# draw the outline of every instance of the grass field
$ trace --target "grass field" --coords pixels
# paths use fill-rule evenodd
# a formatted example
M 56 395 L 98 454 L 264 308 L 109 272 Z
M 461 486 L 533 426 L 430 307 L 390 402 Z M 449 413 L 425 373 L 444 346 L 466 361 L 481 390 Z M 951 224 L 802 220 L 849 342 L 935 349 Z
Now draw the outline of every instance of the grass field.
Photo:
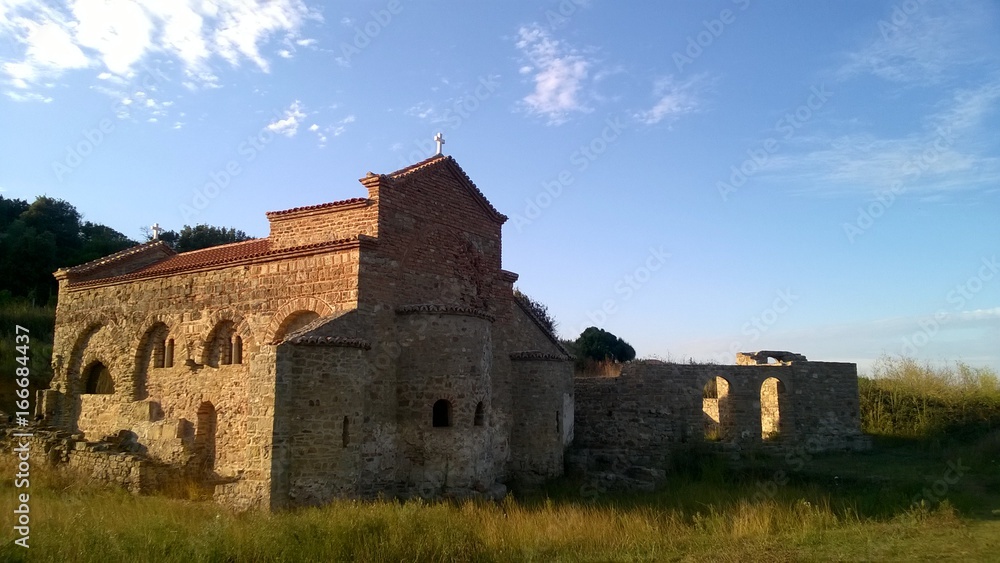
M 688 561 L 1000 561 L 1000 392 L 995 374 L 958 365 L 950 369 L 935 369 L 906 360 L 885 359 L 873 379 L 861 380 L 863 425 L 876 441 L 871 452 L 772 459 L 758 457 L 736 467 L 704 454 L 694 453 L 675 469 L 662 489 L 646 494 L 609 493 L 584 499 L 582 481 L 563 477 L 541 490 L 497 503 L 339 502 L 327 507 L 274 514 L 258 513 L 234 514 L 212 504 L 133 495 L 79 481 L 64 473 L 32 472 L 30 550 L 11 545 L 12 529 L 5 525 L 0 561 L 507 561 Z M 16 491 L 7 477 L 0 484 L 0 510 L 11 518 Z M 15 471 L 7 454 L 0 471 L 11 476 Z

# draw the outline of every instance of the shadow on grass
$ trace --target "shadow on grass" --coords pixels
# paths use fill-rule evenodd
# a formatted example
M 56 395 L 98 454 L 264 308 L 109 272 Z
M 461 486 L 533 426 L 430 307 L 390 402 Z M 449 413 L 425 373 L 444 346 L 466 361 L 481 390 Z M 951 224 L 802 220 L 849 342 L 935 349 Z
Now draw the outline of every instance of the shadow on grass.
M 585 499 L 581 491 L 594 491 L 594 477 L 577 475 L 553 480 L 539 490 L 518 495 L 525 505 L 547 502 L 622 508 L 645 508 L 695 514 L 712 510 L 724 511 L 742 503 L 773 502 L 790 506 L 803 502 L 827 506 L 837 515 L 888 520 L 919 506 L 933 508 L 948 502 L 961 516 L 983 520 L 1000 520 L 1000 431 L 966 428 L 953 434 L 946 432 L 925 438 L 874 437 L 871 451 L 819 454 L 814 455 L 801 451 L 782 456 L 751 452 L 737 463 L 705 449 L 693 448 L 676 454 L 664 482 L 651 492 L 633 492 L 610 489 Z

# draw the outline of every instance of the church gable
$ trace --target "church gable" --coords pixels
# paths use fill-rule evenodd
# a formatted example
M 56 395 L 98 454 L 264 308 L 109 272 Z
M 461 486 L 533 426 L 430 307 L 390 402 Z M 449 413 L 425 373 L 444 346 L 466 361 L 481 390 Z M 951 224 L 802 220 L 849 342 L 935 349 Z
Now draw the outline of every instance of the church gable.
M 406 211 L 432 215 L 436 219 L 448 223 L 467 224 L 472 218 L 481 219 L 497 226 L 502 225 L 508 218 L 496 209 L 451 156 L 436 155 L 424 161 L 381 177 L 388 180 L 387 185 L 381 193 L 383 203 L 398 204 Z
M 98 279 L 124 275 L 135 272 L 161 261 L 168 259 L 177 254 L 170 247 L 161 241 L 155 240 L 150 242 L 134 246 L 104 257 L 73 267 L 60 269 L 53 274 L 60 282 L 65 281 L 71 284 Z

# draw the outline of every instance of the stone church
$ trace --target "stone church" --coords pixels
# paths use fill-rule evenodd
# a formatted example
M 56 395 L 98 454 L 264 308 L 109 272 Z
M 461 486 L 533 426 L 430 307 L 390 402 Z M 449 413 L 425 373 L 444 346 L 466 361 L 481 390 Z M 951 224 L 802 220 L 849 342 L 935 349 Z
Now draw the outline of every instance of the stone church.
M 360 180 L 367 196 L 267 213 L 271 233 L 264 238 L 178 254 L 158 239 L 55 274 L 59 284 L 53 363 L 55 376 L 40 406 L 50 424 L 87 437 L 68 460 L 109 479 L 147 490 L 163 469 L 180 469 L 213 487 L 215 500 L 233 506 L 274 508 L 325 503 L 336 497 L 476 495 L 501 496 L 509 479 L 535 481 L 563 473 L 564 451 L 574 437 L 573 365 L 556 338 L 512 296 L 517 274 L 501 268 L 501 227 L 507 218 L 496 210 L 451 156 L 438 155 L 390 174 L 368 174 Z M 103 437 L 127 441 L 138 455 L 99 456 L 86 445 Z
M 822 451 L 868 448 L 860 429 L 857 372 L 855 364 L 809 361 L 800 354 L 776 351 L 737 354 L 737 365 L 675 364 L 649 360 L 628 363 L 617 377 L 574 375 L 572 360 L 556 339 L 512 294 L 517 275 L 501 268 L 501 227 L 507 218 L 497 211 L 452 158 L 441 154 L 390 174 L 368 174 L 360 180 L 368 196 L 268 213 L 269 237 L 179 254 L 157 240 L 54 274 L 59 282 L 53 361 L 54 378 L 37 403 L 42 425 L 57 429 L 39 444 L 52 460 L 139 492 L 156 491 L 177 478 L 194 480 L 218 502 L 240 509 L 320 505 L 335 498 L 479 496 L 499 497 L 511 481 L 532 483 L 562 474 L 566 466 L 600 485 L 615 484 L 648 490 L 664 477 L 663 469 L 694 445 L 734 455 L 764 450 L 782 454 L 792 470 Z

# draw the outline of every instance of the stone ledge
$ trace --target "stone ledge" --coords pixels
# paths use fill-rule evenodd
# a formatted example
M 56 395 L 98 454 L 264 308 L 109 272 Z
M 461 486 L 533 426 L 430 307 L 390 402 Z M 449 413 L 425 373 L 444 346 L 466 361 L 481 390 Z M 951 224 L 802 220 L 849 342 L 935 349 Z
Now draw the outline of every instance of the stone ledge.
M 484 311 L 476 308 L 453 305 L 421 304 L 414 305 L 407 305 L 396 308 L 395 312 L 398 314 L 422 314 L 420 313 L 433 314 L 471 316 L 481 318 L 494 323 L 495 317 Z
M 327 336 L 298 336 L 285 341 L 297 345 L 309 345 L 339 347 L 351 347 L 366 350 L 371 350 L 371 343 L 366 340 L 358 338 L 337 337 Z
M 513 361 L 567 361 L 569 360 L 568 356 L 562 356 L 539 351 L 532 350 L 530 351 L 522 351 L 511 353 L 509 357 Z

